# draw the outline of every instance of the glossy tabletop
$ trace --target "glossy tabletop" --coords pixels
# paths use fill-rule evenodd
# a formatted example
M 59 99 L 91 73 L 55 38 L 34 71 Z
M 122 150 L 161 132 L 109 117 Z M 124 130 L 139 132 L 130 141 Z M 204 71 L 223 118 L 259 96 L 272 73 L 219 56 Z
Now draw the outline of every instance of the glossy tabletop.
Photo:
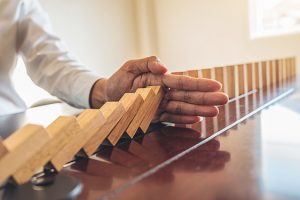
M 148 134 L 138 134 L 134 140 L 124 138 L 114 147 L 102 144 L 97 154 L 89 158 L 78 158 L 74 161 L 66 165 L 61 173 L 73 176 L 80 180 L 84 187 L 79 199 L 300 199 L 300 104 L 300 93 L 296 83 L 290 83 L 284 87 L 272 86 L 263 90 L 256 90 L 238 98 L 231 100 L 227 105 L 220 107 L 219 117 L 203 119 L 200 123 L 185 127 L 159 125 L 154 125 Z M 28 117 L 30 112 L 35 111 L 29 111 L 20 117 L 19 123 L 14 123 L 16 127 L 29 121 L 36 117 Z M 74 110 L 60 110 L 55 113 L 75 113 L 80 111 Z M 43 123 L 45 124 L 53 119 L 45 119 Z M 7 119 L 6 123 L 12 120 Z

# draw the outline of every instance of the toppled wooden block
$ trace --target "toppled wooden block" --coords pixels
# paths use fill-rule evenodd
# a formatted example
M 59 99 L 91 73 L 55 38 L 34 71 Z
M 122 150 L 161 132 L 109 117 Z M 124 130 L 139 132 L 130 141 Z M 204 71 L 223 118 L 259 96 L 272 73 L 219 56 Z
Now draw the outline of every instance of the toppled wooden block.
M 17 183 L 22 184 L 30 180 L 31 177 L 40 169 L 45 165 L 59 152 L 66 146 L 71 138 L 77 136 L 78 133 L 80 133 L 80 128 L 78 123 L 76 117 L 66 116 L 61 116 L 48 126 L 46 129 L 50 137 L 50 139 L 41 149 L 38 153 L 34 155 L 18 170 L 13 174 L 13 178 Z
M 103 126 L 106 120 L 100 110 L 96 109 L 88 109 L 84 111 L 77 117 L 77 123 L 74 124 L 74 131 L 76 130 L 77 131 L 74 135 L 73 137 L 70 137 L 68 142 L 51 160 L 52 165 L 54 166 L 57 171 L 61 170 L 64 164 L 71 160 L 80 150 L 97 132 L 101 126 Z
M 149 109 L 151 104 L 155 97 L 155 94 L 151 88 L 140 88 L 138 89 L 137 89 L 136 93 L 141 95 L 144 101 L 134 118 L 130 124 L 126 131 L 128 135 L 132 138 L 133 138 L 139 127 L 141 123 L 145 116 L 149 113 L 150 109 Z
M 118 142 L 122 135 L 126 130 L 130 123 L 131 122 L 138 111 L 138 110 L 144 101 L 140 94 L 134 93 L 127 93 L 123 95 L 124 96 L 120 99 L 120 103 L 124 106 L 126 112 L 122 117 L 116 126 L 112 130 L 107 138 L 114 146 Z
M 102 114 L 106 120 L 103 126 L 101 126 L 99 130 L 98 128 L 96 135 L 95 133 L 92 138 L 85 144 L 83 148 L 84 152 L 88 155 L 92 155 L 106 138 L 111 131 L 119 121 L 121 118 L 125 113 L 125 109 L 121 103 L 119 102 L 106 102 L 99 110 Z
M 34 155 L 39 154 L 40 149 L 48 142 L 50 138 L 47 132 L 43 127 L 38 125 L 28 124 L 15 132 L 4 141 L 4 145 L 8 152 L 1 158 L 0 163 L 0 182 L 4 181 L 10 176 L 18 170 L 31 159 Z
M 149 108 L 149 112 L 143 119 L 143 120 L 140 125 L 141 130 L 142 130 L 145 134 L 147 130 L 156 113 L 162 99 L 164 95 L 164 92 L 161 86 L 151 86 L 147 87 L 150 88 L 154 91 L 155 95 L 155 97 L 152 102 Z

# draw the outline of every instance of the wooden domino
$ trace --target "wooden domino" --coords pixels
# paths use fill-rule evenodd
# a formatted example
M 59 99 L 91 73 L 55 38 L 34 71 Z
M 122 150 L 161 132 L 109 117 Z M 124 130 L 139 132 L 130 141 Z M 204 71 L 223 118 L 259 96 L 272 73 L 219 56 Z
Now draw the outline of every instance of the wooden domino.
M 97 129 L 97 133 L 92 136 L 89 140 L 84 146 L 83 149 L 85 153 L 89 156 L 93 154 L 98 148 L 101 144 L 106 138 L 125 113 L 125 109 L 121 102 L 107 102 L 98 110 L 101 112 L 104 117 L 106 121 L 103 126 L 102 125 L 98 131 Z
M 198 72 L 200 71 L 196 70 L 189 70 L 188 72 L 188 76 L 195 77 L 193 78 L 198 78 L 199 77 Z
M 6 153 L 7 155 L 8 151 L 6 147 L 4 146 L 3 141 L 0 137 L 0 160 Z
M 235 97 L 235 67 L 233 66 L 228 66 L 226 67 L 227 77 L 228 77 L 227 80 L 227 93 L 229 98 L 231 98 Z
M 155 94 L 152 88 L 141 88 L 137 89 L 136 93 L 141 95 L 144 101 L 137 113 L 136 115 L 130 124 L 126 131 L 128 135 L 132 138 L 133 138 L 139 127 L 145 115 L 146 116 L 148 114 L 150 106 L 155 97 Z
M 103 126 L 106 120 L 103 115 L 100 111 L 99 109 L 88 109 L 84 111 L 77 117 L 77 123 L 74 124 L 74 129 L 78 131 L 79 132 L 74 135 L 74 137 L 70 137 L 68 144 L 64 146 L 64 148 L 57 153 L 51 160 L 51 164 L 54 166 L 57 171 L 61 170 L 64 164 L 71 160 L 80 150 L 94 135 L 99 130 L 101 126 Z
M 144 101 L 140 94 L 134 93 L 127 93 L 123 95 L 124 96 L 120 99 L 120 103 L 124 106 L 126 112 L 122 117 L 118 123 L 112 130 L 107 138 L 109 140 L 111 144 L 116 145 L 116 144 L 124 133 L 138 111 L 138 110 Z
M 253 90 L 254 89 L 253 86 L 253 72 L 252 74 L 253 70 L 253 66 L 252 63 L 248 63 L 246 64 L 247 78 L 247 92 L 249 92 Z
M 222 85 L 221 93 L 222 92 L 224 92 L 224 85 L 225 87 L 223 71 L 224 68 L 222 67 L 216 67 L 215 70 L 215 79 L 221 83 Z
M 238 87 L 239 89 L 238 94 L 241 95 L 245 93 L 244 85 L 245 85 L 244 69 L 244 65 L 242 64 L 240 64 L 236 67 L 238 67 Z
M 141 130 L 142 130 L 145 134 L 147 130 L 156 113 L 162 99 L 164 95 L 164 92 L 161 86 L 149 86 L 149 88 L 152 88 L 155 94 L 155 98 L 152 102 L 150 108 L 149 106 L 149 111 L 148 115 L 146 115 L 140 125 Z
M 15 132 L 10 136 L 3 142 L 4 147 L 9 151 L 1 158 L 0 163 L 0 182 L 4 181 L 28 162 L 32 156 L 39 153 L 40 149 L 48 142 L 50 138 L 47 132 L 43 127 L 38 125 L 28 124 L 23 127 Z
M 50 139 L 41 149 L 38 153 L 34 155 L 18 170 L 13 174 L 13 177 L 16 182 L 20 184 L 27 182 L 34 174 L 51 160 L 57 153 L 63 149 L 65 145 L 67 145 L 71 137 L 76 137 L 79 132 L 78 130 L 80 129 L 76 119 L 76 117 L 70 116 L 61 116 L 58 118 L 46 128 L 47 131 L 50 137 Z
M 211 77 L 211 69 L 207 68 L 208 69 L 201 69 L 202 77 L 202 78 L 206 78 L 210 79 Z

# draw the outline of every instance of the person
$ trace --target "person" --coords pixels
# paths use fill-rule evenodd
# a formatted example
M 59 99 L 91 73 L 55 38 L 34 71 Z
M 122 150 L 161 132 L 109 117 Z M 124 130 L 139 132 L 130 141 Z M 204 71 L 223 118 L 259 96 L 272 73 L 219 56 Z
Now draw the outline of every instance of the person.
M 216 105 L 225 104 L 228 100 L 227 95 L 219 91 L 221 87 L 220 83 L 216 81 L 208 79 L 192 78 L 191 77 L 168 74 L 165 65 L 155 56 L 129 61 L 122 66 L 110 78 L 103 78 L 89 70 L 69 53 L 61 40 L 53 34 L 49 20 L 47 15 L 42 8 L 38 0 L 2 0 L 0 3 L 0 115 L 26 111 L 26 106 L 15 90 L 11 79 L 11 75 L 15 67 L 17 57 L 21 56 L 26 66 L 27 73 L 34 83 L 48 91 L 51 94 L 76 107 L 83 108 L 98 108 L 106 102 L 119 100 L 122 95 L 127 92 L 133 92 L 138 88 L 150 85 L 162 85 L 166 92 L 164 98 L 160 106 L 160 111 L 157 115 L 157 120 L 170 122 L 187 124 L 199 121 L 199 116 L 214 116 L 218 114 L 218 109 Z

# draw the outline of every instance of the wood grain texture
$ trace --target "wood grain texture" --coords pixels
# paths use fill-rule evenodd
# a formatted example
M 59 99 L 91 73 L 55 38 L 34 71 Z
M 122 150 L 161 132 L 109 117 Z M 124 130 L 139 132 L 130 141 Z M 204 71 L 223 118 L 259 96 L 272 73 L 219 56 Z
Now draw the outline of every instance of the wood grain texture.
M 77 120 L 78 124 L 74 124 L 74 130 L 75 130 L 79 131 L 73 135 L 75 136 L 70 138 L 68 144 L 64 146 L 64 148 L 55 155 L 51 160 L 52 165 L 54 166 L 57 171 L 61 170 L 64 164 L 71 160 L 80 150 L 94 135 L 98 131 L 101 126 L 103 126 L 106 120 L 103 115 L 100 111 L 99 109 L 88 109 L 84 111 L 77 117 Z
M 126 112 L 122 117 L 118 123 L 112 130 L 107 138 L 110 142 L 111 144 L 116 145 L 119 140 L 128 127 L 130 123 L 131 122 L 138 111 L 138 110 L 144 101 L 140 94 L 134 93 L 127 93 L 120 99 L 120 103 L 124 106 Z
M 226 67 L 227 77 L 227 93 L 229 98 L 231 98 L 235 97 L 235 67 L 233 66 L 228 66 Z
M 91 139 L 84 145 L 83 149 L 85 153 L 89 156 L 93 154 L 98 148 L 106 138 L 125 113 L 125 109 L 121 102 L 107 102 L 99 109 L 106 121 L 105 122 L 97 131 L 97 133 L 93 135 Z
M 238 86 L 239 90 L 238 94 L 241 95 L 245 93 L 245 83 L 244 70 L 244 66 L 245 65 L 241 64 L 239 65 L 238 66 L 238 84 L 239 82 Z
M 161 102 L 164 95 L 164 92 L 161 86 L 148 86 L 148 88 L 152 88 L 155 94 L 155 97 L 150 106 L 149 111 L 149 112 L 144 118 L 140 125 L 141 130 L 145 133 L 146 133 L 148 128 L 154 117 Z
M 144 101 L 137 113 L 136 115 L 130 124 L 126 131 L 128 135 L 129 135 L 132 139 L 140 126 L 141 123 L 144 118 L 149 112 L 149 107 L 150 107 L 152 102 L 155 98 L 155 94 L 153 90 L 150 88 L 141 88 L 137 89 L 136 93 L 141 95 Z
M 0 161 L 0 182 L 4 181 L 10 176 L 18 170 L 31 159 L 34 155 L 39 153 L 40 149 L 45 145 L 50 138 L 46 130 L 41 126 L 32 124 L 28 124 L 23 127 L 15 132 L 4 141 L 4 145 L 9 152 L 3 156 Z
M 223 73 L 224 68 L 222 67 L 216 67 L 215 70 L 215 79 L 221 83 L 222 85 L 221 93 L 222 92 L 224 92 L 224 84 L 225 86 L 224 79 L 224 74 L 223 76 L 224 72 Z
M 76 117 L 70 116 L 61 116 L 58 118 L 46 128 L 47 132 L 49 133 L 50 139 L 41 149 L 38 153 L 34 155 L 18 170 L 13 174 L 13 177 L 16 182 L 20 184 L 27 183 L 34 174 L 51 160 L 57 153 L 63 149 L 66 144 L 67 146 L 69 139 L 77 135 L 79 132 L 79 126 L 77 122 Z

